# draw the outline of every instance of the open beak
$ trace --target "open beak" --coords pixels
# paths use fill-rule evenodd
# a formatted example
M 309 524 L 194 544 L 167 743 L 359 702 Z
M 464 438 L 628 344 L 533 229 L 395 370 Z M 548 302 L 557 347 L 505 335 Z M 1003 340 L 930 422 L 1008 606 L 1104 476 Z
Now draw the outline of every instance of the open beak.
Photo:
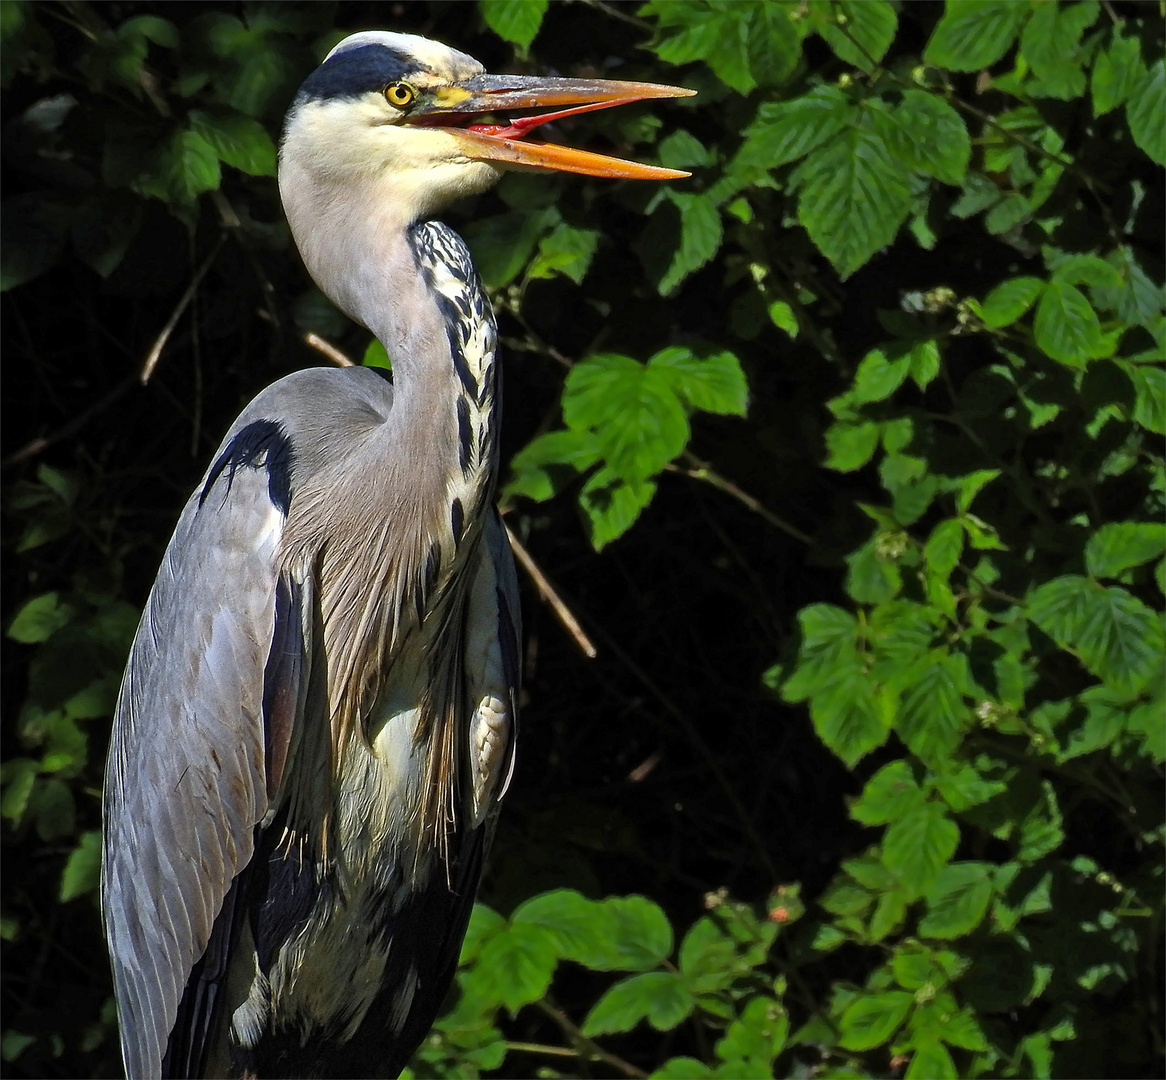
M 442 127 L 459 140 L 467 157 L 479 160 L 494 160 L 515 165 L 603 177 L 657 180 L 684 178 L 691 173 L 632 162 L 568 147 L 525 139 L 528 133 L 540 125 L 573 115 L 647 99 L 692 96 L 696 91 L 664 85 L 634 82 L 502 75 L 479 75 L 453 86 L 437 89 L 428 105 L 412 113 L 408 122 Z M 457 123 L 489 112 L 553 108 L 552 112 L 516 118 L 500 123 Z

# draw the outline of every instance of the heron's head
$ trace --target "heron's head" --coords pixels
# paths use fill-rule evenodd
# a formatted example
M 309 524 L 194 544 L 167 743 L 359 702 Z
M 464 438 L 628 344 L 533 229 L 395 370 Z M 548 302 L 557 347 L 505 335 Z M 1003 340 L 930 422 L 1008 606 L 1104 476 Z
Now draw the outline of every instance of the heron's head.
M 526 135 L 542 123 L 572 114 L 649 98 L 688 96 L 694 91 L 659 85 L 617 81 L 489 75 L 475 59 L 442 44 L 417 36 L 370 30 L 350 36 L 339 43 L 302 85 L 288 115 L 280 158 L 280 186 L 294 229 L 298 203 L 350 193 L 355 201 L 391 199 L 400 219 L 418 221 L 459 197 L 485 191 L 509 168 L 541 169 L 620 178 L 665 179 L 689 175 L 527 139 Z M 554 112 L 505 119 L 501 113 L 542 108 Z

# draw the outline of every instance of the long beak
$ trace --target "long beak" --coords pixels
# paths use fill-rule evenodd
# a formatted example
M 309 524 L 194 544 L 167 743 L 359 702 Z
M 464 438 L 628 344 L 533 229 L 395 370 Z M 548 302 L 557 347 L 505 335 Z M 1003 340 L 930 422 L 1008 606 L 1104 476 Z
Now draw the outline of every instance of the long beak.
M 604 177 L 658 180 L 684 178 L 691 173 L 637 163 L 554 144 L 524 140 L 527 133 L 542 124 L 569 116 L 647 99 L 692 96 L 696 91 L 664 85 L 632 82 L 501 75 L 478 75 L 457 85 L 439 89 L 425 108 L 414 113 L 409 122 L 441 126 L 460 141 L 467 157 L 480 160 L 495 160 L 515 165 Z M 547 113 L 516 118 L 504 123 L 453 126 L 442 123 L 446 118 L 467 117 L 504 110 L 575 106 Z

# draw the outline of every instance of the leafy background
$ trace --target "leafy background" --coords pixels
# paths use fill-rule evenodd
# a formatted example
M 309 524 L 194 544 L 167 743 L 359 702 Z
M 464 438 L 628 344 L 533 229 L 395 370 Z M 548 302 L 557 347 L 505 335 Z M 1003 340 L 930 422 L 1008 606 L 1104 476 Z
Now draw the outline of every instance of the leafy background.
M 271 4 L 0 2 L 3 103 L 4 474 L 3 1055 L 8 1076 L 119 1076 L 109 983 L 96 906 L 100 781 L 110 711 L 136 617 L 179 508 L 232 415 L 267 381 L 337 353 L 380 364 L 384 356 L 313 289 L 288 242 L 273 177 L 280 119 L 299 81 L 344 32 L 383 25 L 445 39 L 498 69 L 641 78 L 695 87 L 698 98 L 575 118 L 560 135 L 573 143 L 693 170 L 692 180 L 661 186 L 518 175 L 445 216 L 467 236 L 499 311 L 508 371 L 503 500 L 509 526 L 578 629 L 569 630 L 526 572 L 527 675 L 521 758 L 448 1011 L 413 1062 L 414 1076 L 1162 1076 L 1163 617 L 1166 396 L 1162 258 L 1166 93 L 1161 5 L 1083 2 L 776 2 Z

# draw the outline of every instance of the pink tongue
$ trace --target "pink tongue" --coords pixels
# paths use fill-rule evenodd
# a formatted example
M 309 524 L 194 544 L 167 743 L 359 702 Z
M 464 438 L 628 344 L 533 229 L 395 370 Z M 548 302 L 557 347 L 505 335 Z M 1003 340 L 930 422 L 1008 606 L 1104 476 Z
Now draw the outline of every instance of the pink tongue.
M 468 125 L 466 130 L 494 137 L 514 139 L 519 139 L 538 126 L 569 116 L 612 107 L 633 102 L 639 99 L 633 98 L 624 98 L 587 104 L 550 113 L 527 117 L 516 118 L 507 125 L 485 124 Z

